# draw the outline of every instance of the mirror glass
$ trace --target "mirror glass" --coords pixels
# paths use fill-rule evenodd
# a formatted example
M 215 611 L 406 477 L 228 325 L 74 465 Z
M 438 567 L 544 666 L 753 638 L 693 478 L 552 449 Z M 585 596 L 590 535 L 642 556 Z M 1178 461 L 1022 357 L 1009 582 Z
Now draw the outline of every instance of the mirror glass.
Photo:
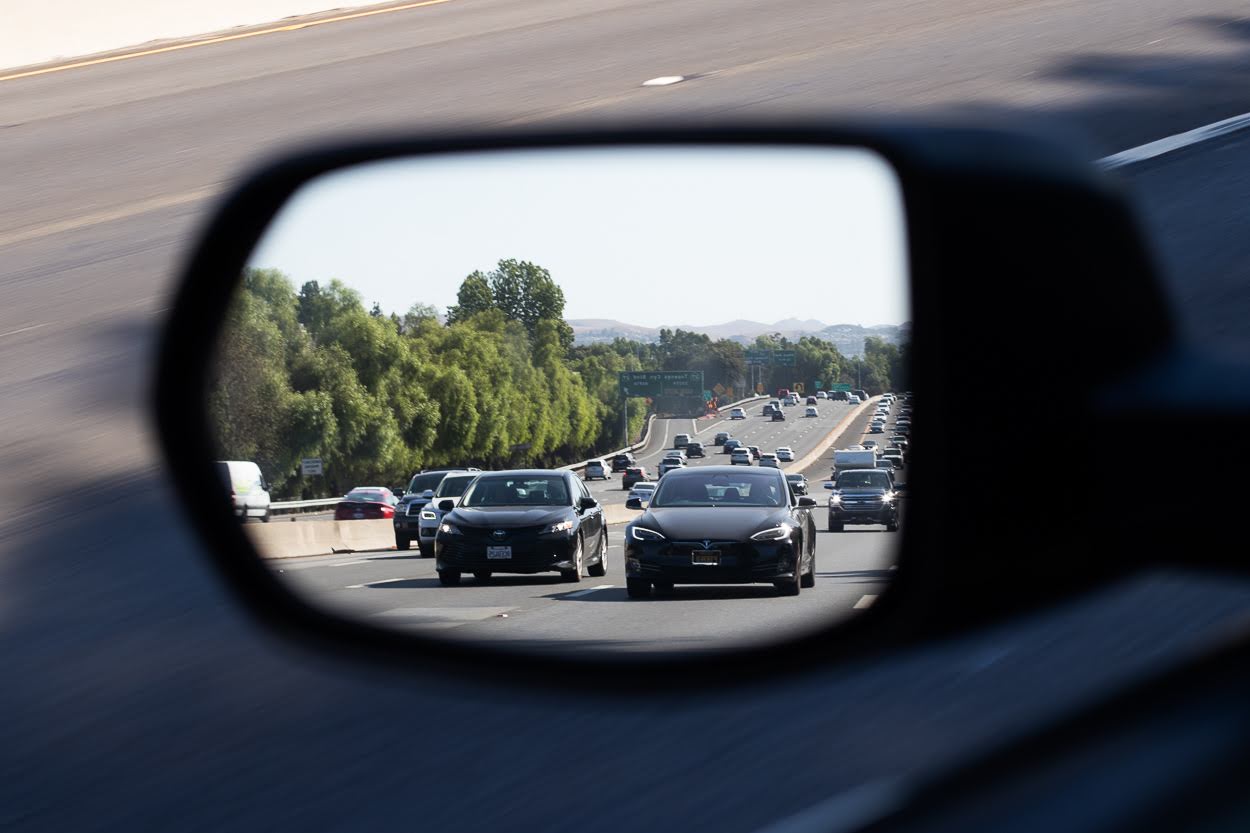
M 249 260 L 217 346 L 208 404 L 219 448 L 218 467 L 239 520 L 270 568 L 314 606 L 378 625 L 543 652 L 698 652 L 771 642 L 862 613 L 886 590 L 905 522 L 889 476 L 862 443 L 885 391 L 906 398 L 910 321 L 903 198 L 896 173 L 878 154 L 860 148 L 654 146 L 489 152 L 400 158 L 340 170 L 307 184 L 282 210 Z M 802 508 L 785 475 L 802 473 L 820 498 Z M 702 443 L 703 457 L 683 453 L 690 442 Z

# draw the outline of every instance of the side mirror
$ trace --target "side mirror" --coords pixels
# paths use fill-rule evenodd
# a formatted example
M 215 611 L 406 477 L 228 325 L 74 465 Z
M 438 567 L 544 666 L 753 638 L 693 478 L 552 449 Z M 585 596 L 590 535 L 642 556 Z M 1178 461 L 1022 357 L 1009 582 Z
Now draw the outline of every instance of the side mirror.
M 814 498 L 806 496 L 802 496 L 798 498 L 798 507 L 813 507 L 817 506 L 817 502 Z
M 438 507 L 440 511 L 449 512 L 455 508 L 455 501 L 452 499 L 444 499 L 439 502 Z
M 595 508 L 598 504 L 596 500 L 592 497 L 581 497 L 579 500 L 578 505 L 581 510 L 589 510 Z
M 433 498 L 434 494 L 434 490 L 425 490 L 421 496 L 424 499 L 428 500 Z
M 643 510 L 641 499 L 637 497 L 632 497 L 627 500 L 625 505 L 627 509 L 638 510 Z

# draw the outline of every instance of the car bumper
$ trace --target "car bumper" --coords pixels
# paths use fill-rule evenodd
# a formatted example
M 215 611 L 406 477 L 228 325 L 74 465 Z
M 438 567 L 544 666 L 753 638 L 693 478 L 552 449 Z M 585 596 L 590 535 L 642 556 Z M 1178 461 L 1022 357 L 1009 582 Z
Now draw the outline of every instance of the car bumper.
M 728 584 L 769 583 L 794 578 L 798 554 L 790 541 L 775 544 L 751 542 L 720 546 L 719 564 L 694 564 L 693 557 L 700 549 L 669 542 L 644 545 L 631 541 L 625 550 L 626 577 L 678 584 Z
M 893 524 L 897 522 L 898 513 L 896 507 L 891 506 L 877 509 L 849 510 L 841 508 L 829 508 L 829 518 L 832 522 L 852 525 L 863 524 Z
M 511 558 L 489 558 L 487 552 L 487 546 L 499 546 L 489 540 L 466 536 L 438 536 L 433 543 L 437 570 L 467 572 L 486 570 L 493 572 L 531 574 L 572 568 L 577 536 L 559 535 L 531 535 L 509 539 L 504 543 L 512 548 Z

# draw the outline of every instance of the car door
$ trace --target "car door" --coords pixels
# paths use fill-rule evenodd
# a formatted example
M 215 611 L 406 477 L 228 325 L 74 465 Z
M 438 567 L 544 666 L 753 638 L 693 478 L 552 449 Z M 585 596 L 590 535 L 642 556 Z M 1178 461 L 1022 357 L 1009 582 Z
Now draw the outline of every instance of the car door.
M 603 508 L 596 500 L 595 508 L 580 511 L 583 536 L 583 541 L 589 552 L 598 552 L 590 549 L 596 545 L 603 528 Z M 584 497 L 594 498 L 583 482 L 575 478 L 570 478 L 575 487 L 573 493 L 575 502 Z

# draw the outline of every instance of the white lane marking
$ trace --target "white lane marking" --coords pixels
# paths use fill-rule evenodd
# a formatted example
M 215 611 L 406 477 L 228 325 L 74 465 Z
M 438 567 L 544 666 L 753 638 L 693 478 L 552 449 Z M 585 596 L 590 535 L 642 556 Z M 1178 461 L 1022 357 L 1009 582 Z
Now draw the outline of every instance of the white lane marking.
M 397 578 L 380 580 L 347 586 L 347 589 L 358 589 L 398 582 L 418 580 L 423 577 L 403 577 Z
M 853 607 L 855 609 L 865 609 L 871 606 L 879 596 L 875 595 L 863 595 L 856 603 Z
M 585 596 L 600 590 L 609 589 L 613 588 L 616 585 L 606 584 L 566 594 L 565 594 L 564 598 L 575 598 Z
M 1250 126 L 1250 113 L 1246 113 L 1135 147 L 1098 160 L 1098 164 L 1107 169 L 1113 169 L 1140 162 L 1166 154 L 1192 145 L 1237 132 Z
M 51 322 L 46 322 L 44 323 L 38 324 L 20 328 L 2 333 L 0 333 L 0 337 L 4 337 L 14 335 L 39 329 L 50 325 Z
M 326 566 L 339 567 L 350 566 L 371 563 L 372 559 L 355 559 L 336 564 L 328 565 Z
M 676 75 L 678 76 L 663 76 L 650 79 L 643 82 L 642 86 L 648 87 L 659 86 L 669 86 L 686 80 L 684 76 Z

